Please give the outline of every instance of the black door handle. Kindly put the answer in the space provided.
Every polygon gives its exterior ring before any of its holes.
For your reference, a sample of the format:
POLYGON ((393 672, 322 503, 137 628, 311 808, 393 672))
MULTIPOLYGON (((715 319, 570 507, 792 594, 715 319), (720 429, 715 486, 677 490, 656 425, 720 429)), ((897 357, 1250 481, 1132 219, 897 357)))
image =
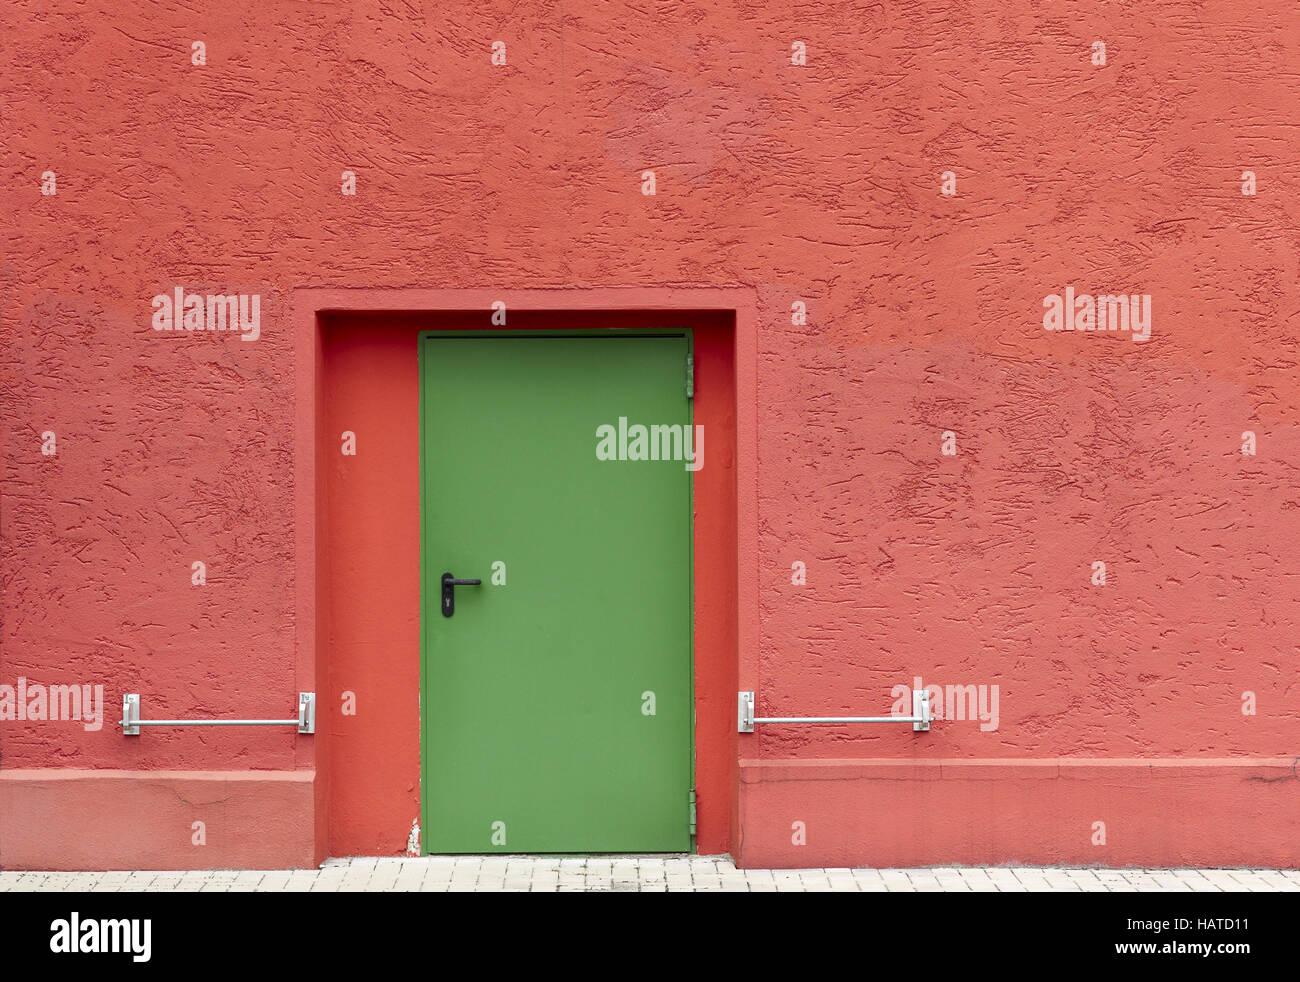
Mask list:
POLYGON ((454 586, 481 585, 481 579, 456 579, 451 572, 446 572, 441 576, 442 592, 442 603, 441 608, 443 616, 450 617, 454 614, 454 586))

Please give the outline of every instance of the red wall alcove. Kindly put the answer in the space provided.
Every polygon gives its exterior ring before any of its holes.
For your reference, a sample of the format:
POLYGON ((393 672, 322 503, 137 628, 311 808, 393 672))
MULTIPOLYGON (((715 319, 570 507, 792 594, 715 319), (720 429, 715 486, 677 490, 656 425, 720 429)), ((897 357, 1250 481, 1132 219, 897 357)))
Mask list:
MULTIPOLYGON (((318 565, 318 677, 325 680, 318 749, 328 807, 327 853, 334 856, 395 854, 405 851, 413 820, 419 816, 419 518, 417 337, 420 331, 492 329, 487 310, 459 312, 324 312, 318 318, 322 359, 318 409, 317 561, 318 565), (347 429, 356 434, 357 456, 342 456, 339 438, 347 429), (344 692, 355 694, 356 715, 341 715, 344 692)), ((706 466, 695 475, 694 527, 697 847, 703 854, 729 851, 736 784, 735 690, 737 681, 735 398, 734 315, 728 311, 510 311, 510 330, 568 330, 678 326, 693 328, 695 339, 695 420, 707 428, 710 451, 706 466)))

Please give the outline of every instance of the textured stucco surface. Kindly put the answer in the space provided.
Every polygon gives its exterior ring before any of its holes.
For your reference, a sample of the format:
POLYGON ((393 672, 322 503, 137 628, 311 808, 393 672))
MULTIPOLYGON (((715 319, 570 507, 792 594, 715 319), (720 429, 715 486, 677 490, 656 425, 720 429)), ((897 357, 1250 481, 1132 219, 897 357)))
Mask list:
MULTIPOLYGON (((999 686, 999 728, 946 720, 919 738, 907 727, 762 728, 744 744, 748 759, 1296 755, 1300 570, 1300 294, 1300 12, 1292 2, 1206 3, 603 4, 227 3, 195 11, 158 3, 10 3, 0 15, 0 108, 6 237, 0 267, 0 601, 0 681, 104 682, 110 722, 125 691, 152 692, 149 715, 286 716, 303 681, 294 675, 294 348, 287 324, 294 288, 747 286, 758 294, 759 715, 887 713, 896 684, 999 686), (149 299, 173 289, 262 295, 261 339, 154 332, 149 299), (1152 339, 1044 331, 1042 299, 1065 290, 1152 295, 1152 339), (340 171, 356 171, 357 195, 340 195, 340 171), (208 564, 207 587, 190 586, 194 560, 208 564), (808 65, 789 64, 793 40, 807 43, 808 65), (491 65, 492 41, 506 41, 508 65, 491 65), (1257 433, 1258 456, 1240 454, 1244 430, 1257 433), (193 40, 206 42, 207 65, 190 65, 193 40), (657 195, 641 194, 642 170, 656 171, 657 195), (45 430, 57 433, 58 456, 40 454, 45 430), (956 173, 957 196, 940 195, 942 172, 956 173), (39 193, 45 170, 57 173, 57 196, 39 193), (1242 171, 1257 174, 1258 194, 1241 194, 1242 171), (791 324, 792 302, 807 303, 807 325, 791 324), (1090 63, 1093 41, 1106 42, 1107 65, 1090 63), (957 456, 940 454, 942 432, 955 433, 957 456), (1107 585, 1091 584, 1092 562, 1106 562, 1107 585), (1258 716, 1242 715, 1244 692, 1256 693, 1258 716), (806 563, 807 585, 791 584, 793 562, 806 563)), ((0 767, 283 769, 310 766, 291 730, 160 731, 129 741, 106 727, 0 725, 0 767)))

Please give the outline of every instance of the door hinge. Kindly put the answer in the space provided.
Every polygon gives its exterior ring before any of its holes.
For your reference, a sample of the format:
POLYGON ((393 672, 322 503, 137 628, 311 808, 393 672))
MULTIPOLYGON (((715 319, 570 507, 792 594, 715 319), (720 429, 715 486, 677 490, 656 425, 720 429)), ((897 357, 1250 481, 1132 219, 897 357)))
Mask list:
POLYGON ((692 789, 689 793, 689 832, 693 837, 696 833, 697 827, 697 815, 696 792, 692 789))
POLYGON ((693 398, 694 390, 694 379, 693 356, 687 354, 685 364, 685 385, 686 397, 689 399, 693 398))

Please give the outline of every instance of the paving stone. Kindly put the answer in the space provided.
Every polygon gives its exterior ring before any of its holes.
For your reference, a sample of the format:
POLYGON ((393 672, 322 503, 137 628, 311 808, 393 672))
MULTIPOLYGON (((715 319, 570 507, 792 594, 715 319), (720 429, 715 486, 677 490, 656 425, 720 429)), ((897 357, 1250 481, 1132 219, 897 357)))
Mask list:
POLYGON ((611 892, 811 892, 1026 891, 1300 891, 1300 871, 1263 869, 1104 869, 1089 867, 939 867, 924 869, 869 869, 741 870, 727 857, 659 856, 541 857, 488 855, 416 857, 398 856, 329 859, 318 869, 292 870, 133 871, 123 870, 92 872, 0 871, 0 892, 31 891, 269 892, 273 891, 532 892, 606 891, 611 892))

